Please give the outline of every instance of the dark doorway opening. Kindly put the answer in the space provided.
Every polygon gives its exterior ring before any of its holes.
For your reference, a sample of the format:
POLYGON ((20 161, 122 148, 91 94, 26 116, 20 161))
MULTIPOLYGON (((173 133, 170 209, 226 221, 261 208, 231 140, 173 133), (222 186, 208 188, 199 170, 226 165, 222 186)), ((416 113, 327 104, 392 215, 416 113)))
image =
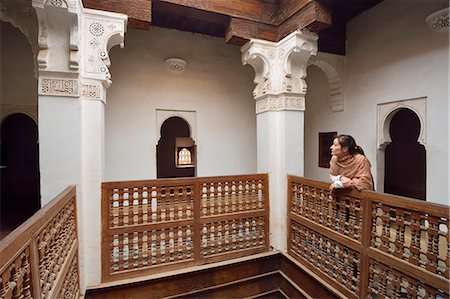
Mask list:
POLYGON ((39 161, 38 146, 38 128, 34 120, 24 114, 16 113, 5 118, 1 124, 1 133, 0 137, 1 151, 0 155, 1 165, 0 216, 1 228, 2 236, 13 230, 40 209, 39 161))
POLYGON ((386 148, 385 155, 385 174, 384 189, 386 193, 426 200, 426 151, 424 146, 417 142, 420 132, 421 127, 419 118, 414 112, 408 109, 401 109, 396 112, 391 121, 389 130, 392 141, 386 148))
MULTIPOLYGON (((158 143, 157 148, 157 178, 193 177, 195 176, 195 166, 192 165, 188 167, 177 167, 177 151, 176 140, 182 138, 190 138, 190 129, 188 123, 183 119, 179 117, 170 117, 161 125, 161 138, 158 143)), ((195 161, 195 157, 191 158, 195 161)))

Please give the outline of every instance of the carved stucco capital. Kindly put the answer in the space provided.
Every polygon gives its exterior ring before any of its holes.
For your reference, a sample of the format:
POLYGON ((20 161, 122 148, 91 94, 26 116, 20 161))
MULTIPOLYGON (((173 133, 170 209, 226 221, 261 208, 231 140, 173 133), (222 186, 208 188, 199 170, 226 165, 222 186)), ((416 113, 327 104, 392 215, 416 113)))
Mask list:
POLYGON ((39 46, 39 52, 37 56, 38 69, 43 70, 56 69, 61 72, 65 66, 61 63, 61 59, 57 58, 61 55, 55 55, 55 51, 51 53, 50 45, 57 45, 60 47, 59 43, 65 39, 68 34, 69 46, 68 61, 69 71, 77 72, 79 68, 79 52, 80 35, 79 31, 80 23, 80 17, 83 8, 81 0, 32 0, 32 5, 35 9, 37 15, 38 21, 39 32, 37 41, 39 46), (49 57, 54 56, 54 58, 49 57))
POLYGON ((122 49, 124 46, 124 36, 126 31, 127 19, 126 15, 86 9, 83 15, 83 34, 84 38, 83 75, 86 78, 102 80, 105 87, 109 87, 111 83, 111 76, 108 68, 111 63, 109 57, 109 51, 114 46, 119 44, 122 49))
POLYGON ((104 100, 103 88, 109 87, 111 83, 111 77, 108 67, 110 66, 109 51, 115 45, 123 46, 127 22, 127 15, 87 9, 82 6, 81 0, 33 0, 32 5, 36 12, 38 23, 39 33, 36 39, 39 47, 39 53, 37 57, 37 63, 39 70, 39 95, 76 97, 84 99, 104 100))
POLYGON ((256 86, 253 92, 254 99, 257 99, 266 94, 270 94, 274 95, 282 93, 305 94, 307 86, 305 81, 307 64, 309 57, 317 54, 317 42, 318 36, 311 32, 297 30, 278 42, 272 42, 254 39, 251 40, 241 48, 243 65, 249 64, 255 69, 255 77, 254 82, 256 86))

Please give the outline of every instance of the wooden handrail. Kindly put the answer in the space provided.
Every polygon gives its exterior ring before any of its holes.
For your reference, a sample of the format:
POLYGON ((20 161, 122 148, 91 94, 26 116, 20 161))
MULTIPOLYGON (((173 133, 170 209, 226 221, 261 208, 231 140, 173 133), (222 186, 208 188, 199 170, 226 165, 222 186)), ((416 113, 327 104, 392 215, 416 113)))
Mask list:
POLYGON ((106 182, 102 184, 102 282, 108 282, 157 273, 163 269, 167 271, 245 256, 269 250, 269 228, 268 223, 269 213, 268 178, 267 174, 154 180, 118 182, 106 182))
POLYGON ((288 253, 349 298, 365 298, 369 295, 393 297, 449 297, 449 270, 450 250, 449 246, 450 210, 448 206, 397 196, 368 191, 340 190, 333 194, 328 191, 329 183, 288 175, 288 216, 289 226, 288 253))
POLYGON ((0 298, 54 298, 58 297, 73 298, 79 297, 78 245, 76 215, 76 187, 71 185, 12 232, 0 241, 0 298))

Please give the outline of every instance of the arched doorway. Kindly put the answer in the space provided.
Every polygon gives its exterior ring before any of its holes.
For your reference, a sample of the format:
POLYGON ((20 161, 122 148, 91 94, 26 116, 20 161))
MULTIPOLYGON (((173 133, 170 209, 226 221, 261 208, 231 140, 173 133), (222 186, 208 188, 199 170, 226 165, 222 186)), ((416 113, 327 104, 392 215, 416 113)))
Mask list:
POLYGON ((403 108, 397 111, 394 115, 390 123, 389 131, 392 142, 386 147, 385 156, 385 169, 384 192, 409 197, 426 200, 426 154, 425 147, 417 141, 420 133, 421 125, 418 116, 410 109, 403 108))
POLYGON ((1 151, 0 155, 1 165, 1 188, 0 193, 1 227, 2 235, 15 228, 40 209, 39 163, 38 154, 38 128, 34 120, 24 114, 17 113, 9 116, 4 119, 1 124, 1 133, 0 137, 1 151))
POLYGON ((194 142, 190 137, 190 128, 188 123, 183 118, 177 117, 170 117, 161 125, 161 137, 157 146, 157 178, 193 177, 195 176, 195 147, 194 142))

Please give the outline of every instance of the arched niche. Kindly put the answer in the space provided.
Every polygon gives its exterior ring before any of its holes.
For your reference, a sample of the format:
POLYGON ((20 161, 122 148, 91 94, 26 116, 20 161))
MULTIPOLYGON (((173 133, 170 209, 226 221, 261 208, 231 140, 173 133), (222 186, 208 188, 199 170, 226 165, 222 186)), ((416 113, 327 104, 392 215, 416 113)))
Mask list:
POLYGON ((427 148, 426 134, 427 130, 426 105, 427 97, 420 97, 422 98, 417 98, 401 100, 377 104, 377 145, 378 149, 377 154, 377 183, 376 188, 377 192, 384 192, 385 170, 385 149, 392 141, 389 130, 390 128, 391 122, 395 114, 402 109, 408 109, 416 114, 420 122, 420 130, 417 142, 427 148))
POLYGON ((402 100, 378 104, 377 111, 377 145, 379 149, 383 150, 388 144, 392 142, 389 132, 390 124, 393 117, 397 111, 403 108, 409 109, 415 113, 418 117, 420 121, 420 131, 419 136, 417 141, 426 147, 426 97, 412 99, 402 100))
POLYGON ((196 111, 182 110, 176 110, 156 109, 156 143, 161 137, 161 128, 164 122, 168 119, 172 117, 179 117, 185 120, 189 126, 190 132, 192 139, 197 140, 197 122, 196 111))
POLYGON ((192 137, 192 126, 183 118, 179 116, 170 116, 164 119, 160 127, 159 132, 159 138, 156 146, 157 178, 193 177, 196 175, 196 158, 195 141, 192 137))

